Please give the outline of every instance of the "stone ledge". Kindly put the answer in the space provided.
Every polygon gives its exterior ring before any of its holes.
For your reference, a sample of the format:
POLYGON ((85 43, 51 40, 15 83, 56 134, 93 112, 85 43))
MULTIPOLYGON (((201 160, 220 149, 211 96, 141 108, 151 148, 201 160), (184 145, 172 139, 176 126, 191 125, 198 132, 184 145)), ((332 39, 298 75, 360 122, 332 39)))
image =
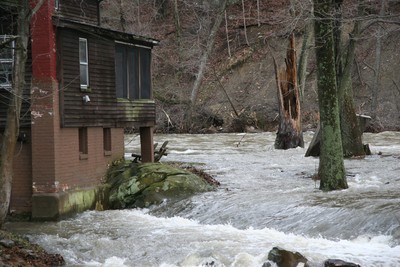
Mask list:
POLYGON ((108 207, 108 201, 109 185, 101 185, 99 186, 64 192, 48 193, 37 193, 32 195, 32 220, 41 221, 51 221, 63 219, 83 211, 94 209, 99 206, 104 207, 108 207))

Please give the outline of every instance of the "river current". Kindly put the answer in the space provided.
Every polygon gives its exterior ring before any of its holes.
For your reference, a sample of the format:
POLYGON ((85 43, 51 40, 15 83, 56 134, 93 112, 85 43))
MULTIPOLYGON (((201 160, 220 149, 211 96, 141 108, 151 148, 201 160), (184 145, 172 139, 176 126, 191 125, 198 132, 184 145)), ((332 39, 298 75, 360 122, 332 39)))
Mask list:
MULTIPOLYGON (((345 164, 349 189, 331 192, 318 191, 319 183, 310 178, 318 169, 318 158, 304 157, 306 149, 274 150, 275 133, 192 135, 155 135, 155 141, 159 143, 169 140, 167 157, 163 157, 162 161, 178 161, 195 163, 222 183, 217 190, 205 193, 174 203, 165 202, 158 206, 142 209, 85 212, 67 220, 43 223, 11 223, 6 226, 11 230, 26 235, 52 253, 60 253, 70 266, 253 266, 261 267, 267 260, 268 252, 275 246, 302 253, 311 262, 311 266, 321 266, 324 259, 335 258, 357 263, 363 266, 400 266, 400 132, 385 132, 377 134, 364 134, 364 143, 369 143, 373 154, 363 159, 346 159, 345 164)), ((126 157, 139 150, 139 136, 126 135, 126 157)), ((312 133, 308 131, 305 135, 306 148, 311 139, 312 133)))

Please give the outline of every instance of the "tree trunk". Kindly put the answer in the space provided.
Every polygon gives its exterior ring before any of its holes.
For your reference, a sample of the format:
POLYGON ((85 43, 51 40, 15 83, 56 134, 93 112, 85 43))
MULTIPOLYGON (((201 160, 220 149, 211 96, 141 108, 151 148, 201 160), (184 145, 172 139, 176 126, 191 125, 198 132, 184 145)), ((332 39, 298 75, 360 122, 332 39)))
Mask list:
MULTIPOLYGON (((346 57, 344 64, 342 62, 342 57, 338 58, 341 66, 341 75, 337 75, 339 101, 340 105, 340 112, 341 132, 343 153, 344 157, 361 156, 365 156, 364 147, 362 143, 362 134, 363 132, 359 126, 359 120, 356 114, 353 100, 352 79, 351 74, 353 65, 355 58, 355 52, 356 40, 359 35, 360 21, 356 20, 353 30, 350 36, 346 57)), ((341 29, 336 29, 336 32, 340 33, 341 29)), ((361 9, 359 13, 361 15, 361 9)))
POLYGON ((120 0, 119 5, 119 9, 120 21, 121 31, 124 32, 126 31, 126 26, 125 28, 126 22, 126 21, 124 17, 124 8, 123 1, 125 0, 120 0))
POLYGON ((298 67, 298 73, 299 91, 301 100, 303 100, 305 87, 307 72, 307 67, 308 59, 311 43, 313 36, 313 22, 309 21, 306 26, 305 28, 305 32, 303 36, 302 48, 301 50, 298 67))
POLYGON ((10 203, 11 189, 13 174, 13 162, 18 133, 19 133, 19 123, 23 91, 25 84, 25 67, 27 56, 27 49, 29 34, 29 15, 30 11, 29 6, 29 1, 25 0, 21 1, 21 5, 18 10, 17 27, 17 31, 18 37, 15 42, 15 48, 13 72, 13 77, 12 98, 9 105, 6 121, 6 126, 3 135, 1 150, 0 167, 0 229, 7 215, 10 203))
MULTIPOLYGON (((374 80, 373 85, 372 92, 371 111, 372 123, 376 123, 377 117, 378 96, 379 88, 380 90, 379 85, 381 69, 381 62, 382 40, 382 28, 379 24, 378 27, 378 31, 376 35, 376 40, 375 59, 374 80)), ((385 13, 386 0, 382 0, 381 5, 380 13, 380 17, 383 17, 385 13)))
POLYGON ((208 59, 213 49, 217 33, 218 30, 224 17, 224 13, 226 6, 227 0, 224 0, 221 5, 221 7, 219 11, 218 9, 218 13, 213 26, 210 33, 209 38, 207 42, 206 49, 203 54, 200 60, 200 63, 197 75, 192 89, 190 101, 192 106, 195 104, 198 94, 199 89, 204 75, 204 73, 208 59))
POLYGON ((332 19, 332 0, 314 0, 315 29, 315 39, 317 66, 317 76, 321 131, 321 151, 319 165, 318 175, 320 179, 320 189, 326 191, 348 188, 345 172, 341 137, 338 100, 336 84, 335 58, 332 19))
POLYGON ((230 42, 229 38, 228 23, 227 16, 227 12, 225 9, 224 13, 225 23, 225 30, 227 43, 228 55, 230 59, 231 57, 230 42))
POLYGON ((168 9, 168 0, 155 0, 155 3, 157 11, 159 18, 164 19, 166 17, 168 9))
POLYGON ((213 49, 217 33, 220 26, 224 17, 227 1, 228 0, 223 0, 212 28, 209 37, 207 41, 206 48, 200 60, 200 64, 198 70, 195 81, 193 85, 191 93, 189 106, 185 114, 185 127, 188 131, 191 127, 193 112, 199 91, 209 57, 213 49))
POLYGON ((181 35, 181 29, 180 18, 179 14, 178 1, 176 0, 174 0, 174 20, 176 31, 176 35, 178 38, 179 39, 181 35))
POLYGON ((290 42, 287 51, 286 68, 278 69, 275 59, 274 61, 279 105, 280 122, 275 143, 275 149, 286 149, 298 147, 304 147, 303 135, 301 125, 301 115, 299 91, 297 84, 297 74, 295 44, 294 35, 292 34, 290 38, 290 42))
POLYGON ((251 46, 249 44, 247 33, 246 18, 245 13, 245 9, 244 0, 242 0, 242 7, 243 23, 244 33, 245 39, 247 46, 251 46))

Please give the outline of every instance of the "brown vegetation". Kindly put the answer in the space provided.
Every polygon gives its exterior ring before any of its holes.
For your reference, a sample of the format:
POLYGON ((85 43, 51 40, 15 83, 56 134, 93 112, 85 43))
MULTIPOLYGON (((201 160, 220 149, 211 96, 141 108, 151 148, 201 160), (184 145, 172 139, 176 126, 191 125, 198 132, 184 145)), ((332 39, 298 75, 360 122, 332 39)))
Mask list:
POLYGON ((31 243, 27 240, 11 233, 0 230, 0 266, 9 266, 40 267, 61 266, 65 264, 65 262, 62 256, 58 254, 50 254, 45 251, 37 245, 31 243))

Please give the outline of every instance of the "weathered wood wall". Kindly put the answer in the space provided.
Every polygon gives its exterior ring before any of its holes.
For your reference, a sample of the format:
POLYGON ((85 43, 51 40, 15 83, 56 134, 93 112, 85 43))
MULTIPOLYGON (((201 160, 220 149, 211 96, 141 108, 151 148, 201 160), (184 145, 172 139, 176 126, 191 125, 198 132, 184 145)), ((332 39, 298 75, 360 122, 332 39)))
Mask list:
POLYGON ((108 127, 129 127, 137 125, 146 126, 152 126, 155 122, 155 105, 153 100, 139 100, 117 99, 115 85, 115 44, 113 40, 99 37, 95 35, 84 34, 74 30, 64 28, 58 30, 58 35, 59 67, 61 119, 63 127, 87 127, 91 126, 108 127), (79 56, 79 38, 87 38, 88 43, 89 65, 89 90, 84 90, 80 88, 79 56), (84 104, 83 97, 85 95, 89 96, 91 101, 84 104))

